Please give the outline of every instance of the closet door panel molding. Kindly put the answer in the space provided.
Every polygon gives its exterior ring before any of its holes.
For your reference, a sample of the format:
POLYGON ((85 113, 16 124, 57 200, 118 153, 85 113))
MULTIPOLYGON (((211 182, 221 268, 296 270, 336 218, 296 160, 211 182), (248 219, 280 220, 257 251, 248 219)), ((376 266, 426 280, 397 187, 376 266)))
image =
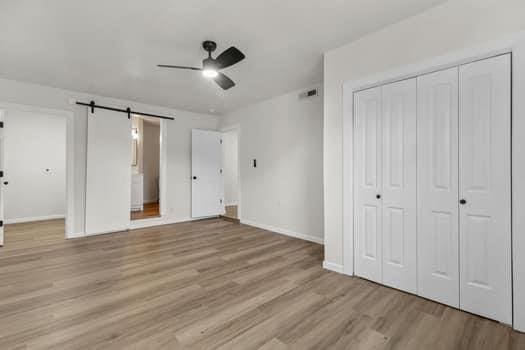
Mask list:
POLYGON ((416 250, 417 211, 416 206, 417 149, 416 136, 416 79, 410 79, 382 86, 382 123, 383 135, 382 140, 383 170, 382 175, 383 181, 382 185, 383 215, 382 221, 383 273, 383 284, 414 293, 417 287, 416 250))
POLYGON ((510 324, 512 320, 511 281, 511 148, 510 73, 510 55, 503 55, 461 66, 460 70, 460 198, 465 201, 460 207, 460 307, 465 310, 510 324))
POLYGON ((458 67, 418 77, 418 126, 417 131, 418 153, 418 189, 417 194, 418 200, 418 295, 455 307, 459 307, 459 250, 458 201, 458 67))
POLYGON ((381 192, 382 179, 381 144, 382 131, 381 118, 381 87, 358 92, 354 94, 355 108, 355 118, 354 122, 355 138, 355 194, 355 241, 356 245, 355 270, 357 275, 379 283, 382 283, 382 241, 381 237, 382 227, 382 201, 377 197, 381 192))

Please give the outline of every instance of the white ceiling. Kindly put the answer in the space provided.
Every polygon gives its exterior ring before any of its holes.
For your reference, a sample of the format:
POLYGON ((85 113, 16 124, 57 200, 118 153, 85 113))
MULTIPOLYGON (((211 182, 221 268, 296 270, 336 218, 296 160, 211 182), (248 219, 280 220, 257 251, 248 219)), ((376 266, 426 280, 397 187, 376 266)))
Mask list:
POLYGON ((0 0, 0 77, 158 105, 194 111, 223 113, 271 97, 322 81, 322 52, 343 45, 373 31, 430 8, 443 0, 202 0, 0 0), (201 42, 206 39, 216 40, 219 46, 216 53, 234 45, 246 54, 246 60, 225 71, 238 85, 224 92, 211 81, 205 80, 198 72, 157 69, 156 64, 199 65, 206 54, 201 48, 201 42))

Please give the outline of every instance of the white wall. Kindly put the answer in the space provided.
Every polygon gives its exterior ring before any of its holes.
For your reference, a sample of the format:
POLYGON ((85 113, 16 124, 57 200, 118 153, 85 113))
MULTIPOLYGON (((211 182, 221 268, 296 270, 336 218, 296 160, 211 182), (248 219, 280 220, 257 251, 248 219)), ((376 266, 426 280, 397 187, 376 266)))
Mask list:
POLYGON ((225 116, 220 127, 240 124, 240 142, 239 147, 241 199, 241 221, 289 234, 322 242, 323 236, 322 167, 322 97, 299 100, 299 90, 236 111, 225 116), (257 159, 257 168, 252 167, 252 159, 257 159))
POLYGON ((160 126, 156 124, 147 121, 143 121, 143 128, 142 142, 143 148, 143 159, 142 159, 144 179, 144 202, 147 203, 157 202, 159 200, 158 189, 160 158, 160 126))
POLYGON ((74 171, 72 184, 74 188, 73 209, 74 213, 70 219, 71 231, 77 236, 82 236, 84 232, 86 144, 87 114, 87 108, 68 103, 70 99, 79 100, 88 102, 93 99, 99 104, 125 108, 130 107, 134 110, 149 113, 175 116, 176 120, 167 122, 167 178, 166 185, 167 197, 165 207, 167 221, 185 220, 191 218, 190 212, 191 196, 190 168, 191 160, 191 129, 196 128, 217 130, 218 124, 218 118, 214 116, 148 105, 136 102, 98 96, 9 80, 0 79, 0 109, 2 104, 6 103, 36 106, 43 108, 73 112, 73 134, 71 138, 74 145, 72 152, 74 153, 74 171))
POLYGON ((423 13, 393 25, 350 44, 326 53, 324 65, 325 88, 324 109, 324 174, 325 234, 325 260, 334 266, 340 266, 343 262, 343 204, 342 120, 342 86, 344 82, 362 78, 388 70, 425 60, 457 50, 483 44, 488 41, 497 39, 518 31, 525 29, 525 22, 523 18, 525 11, 525 0, 458 0, 448 2, 423 13))
POLYGON ((239 174, 238 159, 238 133, 236 129, 223 133, 222 140, 223 140, 222 147, 223 156, 222 160, 223 164, 224 194, 224 201, 225 205, 238 205, 239 189, 239 174))
POLYGON ((66 121, 65 117, 18 111, 12 111, 6 115, 4 132, 5 138, 5 180, 10 183, 4 187, 4 211, 6 223, 22 222, 50 218, 65 217, 66 189, 66 121))

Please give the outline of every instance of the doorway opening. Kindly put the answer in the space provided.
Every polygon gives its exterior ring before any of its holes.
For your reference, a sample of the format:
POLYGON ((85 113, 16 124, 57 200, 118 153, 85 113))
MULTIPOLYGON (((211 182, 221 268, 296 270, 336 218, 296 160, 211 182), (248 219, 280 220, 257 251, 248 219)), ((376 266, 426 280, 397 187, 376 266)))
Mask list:
POLYGON ((131 201, 130 210, 131 220, 139 220, 157 218, 161 216, 160 176, 161 148, 161 123, 159 119, 146 117, 135 114, 132 118, 132 158, 131 171, 132 175, 131 188, 131 201))
POLYGON ((159 119, 134 115, 131 120, 132 130, 132 137, 131 152, 132 156, 131 165, 131 220, 140 220, 160 217, 160 152, 161 124, 159 119))
POLYGON ((224 218, 235 221, 240 221, 240 194, 239 161, 239 129, 236 127, 223 131, 222 140, 222 155, 224 187, 224 195, 225 211, 224 218))
POLYGON ((4 237, 7 244, 21 241, 55 239, 65 237, 66 228, 67 198, 66 200, 67 176, 66 158, 68 119, 63 115, 56 115, 52 113, 29 108, 10 108, 0 110, 0 117, 3 123, 0 140, 0 165, 2 172, 2 176, 0 184, 0 209, 3 213, 2 221, 5 226, 5 233, 0 231, 0 245, 4 245, 4 237))

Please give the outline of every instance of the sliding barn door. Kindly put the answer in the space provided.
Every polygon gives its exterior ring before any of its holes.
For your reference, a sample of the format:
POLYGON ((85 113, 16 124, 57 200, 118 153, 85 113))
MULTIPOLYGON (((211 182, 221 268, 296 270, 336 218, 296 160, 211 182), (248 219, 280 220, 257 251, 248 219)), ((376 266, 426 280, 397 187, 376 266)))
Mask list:
POLYGON ((418 77, 418 193, 418 295, 459 308, 459 278, 458 175, 458 68, 455 68, 418 77))
POLYGON ((510 55, 504 55, 466 65, 460 67, 460 248, 460 304, 462 309, 494 319, 508 324, 512 323, 511 282, 511 163, 510 55))
POLYGON ((129 228, 130 218, 131 188, 131 164, 132 160, 131 151, 131 121, 127 118, 126 114, 110 111, 95 109, 95 113, 88 112, 87 159, 86 200, 86 216, 85 220, 86 234, 98 234, 125 230, 129 228))
POLYGON ((416 207, 417 155, 416 130, 416 79, 411 79, 383 86, 382 91, 382 157, 383 161, 382 190, 382 238, 383 266, 383 284, 409 292, 416 293, 417 288, 416 249, 417 211, 416 207))
POLYGON ((382 184, 382 154, 381 97, 381 88, 379 87, 355 93, 355 128, 355 191, 356 195, 355 202, 355 270, 357 275, 379 283, 382 283, 382 202, 381 198, 382 184))
POLYGON ((222 133, 214 131, 193 129, 192 132, 192 217, 196 218, 223 215, 225 209, 223 201, 224 189, 224 184, 222 174, 222 133))

